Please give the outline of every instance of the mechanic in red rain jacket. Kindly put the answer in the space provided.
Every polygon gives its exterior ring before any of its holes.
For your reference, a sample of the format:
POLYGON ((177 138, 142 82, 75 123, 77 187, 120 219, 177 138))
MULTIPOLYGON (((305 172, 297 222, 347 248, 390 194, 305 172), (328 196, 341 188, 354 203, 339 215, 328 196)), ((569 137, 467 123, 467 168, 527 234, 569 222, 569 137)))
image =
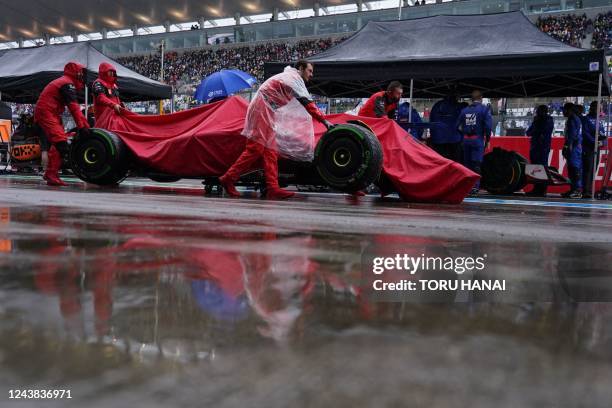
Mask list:
POLYGON ((120 100, 117 84, 117 75, 116 68, 108 63, 104 62, 99 65, 99 77, 93 82, 94 104, 94 109, 97 117, 101 117, 104 112, 108 109, 113 109, 118 115, 124 106, 120 100))
POLYGON ((79 130, 89 129, 89 124, 81 112, 77 97, 77 91, 84 89, 85 83, 85 66, 75 62, 68 62, 64 68, 64 75, 48 84, 43 90, 36 104, 34 115, 34 120, 40 127, 51 145, 48 154, 49 158, 47 167, 43 177, 50 186, 63 186, 67 185, 59 177, 59 173, 62 163, 62 157, 67 157, 69 149, 67 142, 68 137, 63 126, 61 116, 67 106, 79 130))
POLYGON ((358 116, 373 117, 379 118, 384 117, 395 119, 398 104, 403 92, 403 88, 401 83, 397 81, 392 81, 388 86, 386 91, 381 91, 374 94, 369 98, 359 111, 358 116))
POLYGON ((266 183, 266 199, 287 199, 295 194, 280 188, 278 181, 278 152, 279 148, 276 143, 276 137, 274 127, 277 119, 274 113, 280 108, 288 104, 294 98, 304 107, 311 117, 324 124, 329 130, 333 125, 327 121, 316 105, 310 98, 305 85, 313 75, 313 65, 309 62, 302 60, 297 63, 296 68, 290 67, 285 68, 285 71, 270 78, 263 83, 248 108, 243 135, 247 137, 246 147, 242 154, 219 180, 226 193, 232 197, 239 197, 240 193, 236 189, 234 184, 258 159, 263 158, 263 164, 266 183))

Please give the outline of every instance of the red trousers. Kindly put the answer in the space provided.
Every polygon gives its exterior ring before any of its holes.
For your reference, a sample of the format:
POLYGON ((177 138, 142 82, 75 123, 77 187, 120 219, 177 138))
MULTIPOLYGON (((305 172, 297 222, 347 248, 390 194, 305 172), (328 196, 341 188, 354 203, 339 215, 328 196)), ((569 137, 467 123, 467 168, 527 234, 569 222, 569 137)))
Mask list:
POLYGON ((241 175, 252 169, 253 164, 262 157, 263 162, 263 166, 266 182, 267 189, 274 189, 279 187, 278 180, 278 158, 276 150, 265 146, 261 143, 249 138, 246 143, 246 147, 241 155, 225 174, 225 177, 230 181, 235 182, 239 179, 241 175))
POLYGON ((68 137, 65 131, 60 117, 47 113, 41 114, 35 115, 35 120, 45 134, 42 136, 47 138, 50 145, 51 145, 48 154, 48 164, 45 173, 45 178, 57 179, 57 178, 62 165, 62 159, 61 155, 55 146, 58 143, 67 141, 68 137))

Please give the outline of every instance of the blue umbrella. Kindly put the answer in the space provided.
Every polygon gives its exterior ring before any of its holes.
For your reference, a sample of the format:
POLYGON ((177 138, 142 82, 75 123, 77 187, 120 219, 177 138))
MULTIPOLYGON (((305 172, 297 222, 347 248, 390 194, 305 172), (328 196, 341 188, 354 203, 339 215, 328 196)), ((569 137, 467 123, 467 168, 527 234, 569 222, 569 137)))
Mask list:
POLYGON ((229 70, 225 69, 205 77, 196 90, 195 95, 195 99, 207 103, 214 99, 227 97, 243 89, 251 88, 257 81, 254 77, 242 71, 233 69, 229 70))
POLYGON ((192 292, 199 308, 213 317, 218 320, 229 321, 238 321, 247 317, 249 312, 249 304, 246 295, 242 294, 238 298, 234 298, 222 290, 215 282, 208 280, 195 280, 191 282, 192 292))

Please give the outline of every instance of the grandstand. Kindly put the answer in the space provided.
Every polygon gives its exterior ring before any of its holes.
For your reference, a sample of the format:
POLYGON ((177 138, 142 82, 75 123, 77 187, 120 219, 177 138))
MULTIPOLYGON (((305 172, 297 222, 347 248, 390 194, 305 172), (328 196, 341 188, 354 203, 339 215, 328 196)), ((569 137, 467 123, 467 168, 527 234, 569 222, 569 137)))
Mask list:
POLYGON ((103 53, 113 56, 154 53, 162 42, 168 51, 178 51, 209 46, 311 37, 322 37, 347 34, 358 30, 370 21, 418 18, 441 14, 485 14, 521 10, 535 23, 540 15, 558 17, 559 13, 585 15, 592 21, 598 38, 607 33, 606 27, 610 18, 596 22, 599 14, 607 14, 612 8, 611 0, 495 0, 421 0, 386 0, 373 2, 337 0, 321 0, 305 1, 293 0, 219 3, 225 7, 202 6, 199 2, 185 1, 179 11, 174 2, 162 1, 114 1, 111 13, 99 2, 77 2, 62 0, 49 5, 36 1, 25 1, 9 4, 3 3, 3 11, 0 16, 0 49, 43 45, 79 41, 92 41, 103 53))

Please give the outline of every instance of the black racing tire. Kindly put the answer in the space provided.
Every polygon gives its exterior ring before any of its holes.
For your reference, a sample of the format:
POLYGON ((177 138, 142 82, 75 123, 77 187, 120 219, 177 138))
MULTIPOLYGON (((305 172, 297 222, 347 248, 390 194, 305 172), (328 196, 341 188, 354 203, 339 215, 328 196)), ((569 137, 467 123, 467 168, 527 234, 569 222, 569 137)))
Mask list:
POLYGON ((517 152, 505 150, 501 148, 494 148, 493 151, 484 156, 481 168, 482 176, 481 186, 491 194, 508 195, 520 190, 526 186, 525 166, 529 161, 517 152))
POLYGON ((99 185, 114 185, 118 184, 128 176, 131 155, 127 145, 115 134, 105 129, 91 128, 89 134, 84 136, 78 135, 73 139, 70 150, 70 163, 72 170, 77 177, 86 182, 99 185))
POLYGON ((352 192, 362 190, 379 179, 382 170, 383 158, 382 148, 374 133, 362 126, 354 124, 341 124, 335 126, 325 133, 319 141, 315 150, 315 167, 321 178, 331 187, 341 191, 352 192))
POLYGON ((161 183, 170 183, 177 182, 182 179, 180 178, 182 177, 165 174, 159 174, 155 173, 157 174, 148 174, 148 177, 153 181, 161 183))

